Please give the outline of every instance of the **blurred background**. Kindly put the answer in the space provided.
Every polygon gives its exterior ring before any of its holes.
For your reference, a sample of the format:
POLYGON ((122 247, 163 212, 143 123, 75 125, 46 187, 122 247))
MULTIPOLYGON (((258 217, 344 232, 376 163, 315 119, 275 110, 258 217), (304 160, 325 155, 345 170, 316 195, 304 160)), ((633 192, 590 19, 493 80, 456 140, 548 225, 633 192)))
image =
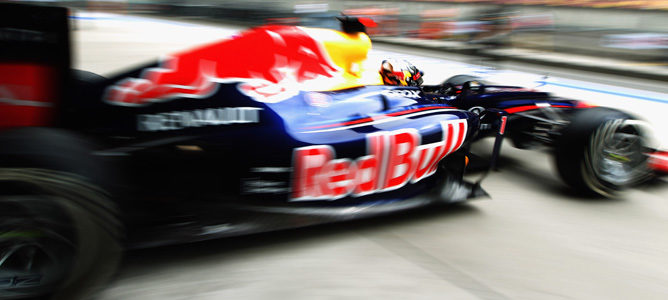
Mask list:
MULTIPOLYGON (((129 252, 118 276, 100 296, 102 300, 167 299, 461 299, 668 299, 668 201, 668 186, 663 179, 630 191, 617 199, 587 199, 569 192, 555 173, 548 153, 505 147, 500 165, 503 172, 492 172, 482 184, 494 200, 475 202, 444 210, 431 209, 403 215, 284 232, 129 252)), ((593 1, 537 0, 370 1, 256 0, 124 0, 120 1, 29 1, 33 3, 70 6, 75 67, 105 75, 143 64, 163 55, 232 35, 246 27, 265 24, 284 24, 336 28, 340 27, 334 16, 342 14, 369 17, 379 25, 369 29, 376 57, 402 57, 420 66, 434 82, 459 73, 501 78, 505 84, 515 77, 557 95, 632 111, 654 123, 664 150, 668 145, 668 120, 665 116, 668 91, 668 0, 593 1), (493 72, 480 58, 509 61, 493 72)), ((491 149, 490 143, 482 145, 481 152, 491 149)))
POLYGON ((627 60, 641 64, 663 66, 668 60, 668 0, 490 0, 430 0, 334 1, 292 0, 270 1, 248 0, 110 0, 106 1, 43 1, 51 4, 55 3, 77 9, 121 13, 144 14, 213 21, 246 26, 265 24, 285 24, 321 27, 339 27, 333 17, 341 13, 372 18, 379 25, 369 30, 369 34, 378 41, 392 41, 397 38, 443 41, 442 46, 461 51, 473 51, 494 47, 529 49, 627 60))

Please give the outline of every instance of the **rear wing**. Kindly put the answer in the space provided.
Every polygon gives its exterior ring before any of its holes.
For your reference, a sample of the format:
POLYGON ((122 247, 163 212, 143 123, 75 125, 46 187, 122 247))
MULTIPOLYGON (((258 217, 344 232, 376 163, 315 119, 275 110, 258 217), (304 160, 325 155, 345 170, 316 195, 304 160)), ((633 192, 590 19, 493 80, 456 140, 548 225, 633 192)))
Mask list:
POLYGON ((66 96, 66 86, 68 82, 71 62, 68 20, 68 9, 60 7, 51 7, 6 3, 0 3, 0 129, 28 126, 51 126, 55 121, 58 105, 66 96))

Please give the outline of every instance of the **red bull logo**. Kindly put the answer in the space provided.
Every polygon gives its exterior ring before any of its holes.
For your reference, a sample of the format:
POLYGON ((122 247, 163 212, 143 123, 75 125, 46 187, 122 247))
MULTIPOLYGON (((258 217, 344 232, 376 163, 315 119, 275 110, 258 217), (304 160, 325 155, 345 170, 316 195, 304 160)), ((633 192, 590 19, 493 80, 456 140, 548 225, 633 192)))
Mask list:
POLYGON ((323 76, 331 78, 337 69, 319 42, 297 27, 281 26, 266 26, 247 31, 236 37, 177 54, 163 61, 160 68, 151 68, 144 71, 140 78, 127 78, 108 88, 104 97, 107 102, 115 104, 132 106, 164 101, 180 97, 197 98, 205 98, 214 93, 221 82, 244 82, 238 86, 241 92, 259 101, 268 102, 283 100, 299 92, 299 85, 323 76))
POLYGON ((443 158, 461 147, 467 132, 467 124, 466 119, 446 122, 441 122, 442 132, 442 140, 437 142, 421 145, 420 136, 416 129, 402 129, 388 132, 384 131, 367 135, 367 155, 355 159, 343 158, 337 158, 334 149, 327 145, 320 145, 298 148, 294 150, 293 166, 294 174, 291 201, 318 200, 334 200, 351 195, 355 197, 398 189, 409 183, 415 183, 434 174, 438 168, 438 164, 443 158))

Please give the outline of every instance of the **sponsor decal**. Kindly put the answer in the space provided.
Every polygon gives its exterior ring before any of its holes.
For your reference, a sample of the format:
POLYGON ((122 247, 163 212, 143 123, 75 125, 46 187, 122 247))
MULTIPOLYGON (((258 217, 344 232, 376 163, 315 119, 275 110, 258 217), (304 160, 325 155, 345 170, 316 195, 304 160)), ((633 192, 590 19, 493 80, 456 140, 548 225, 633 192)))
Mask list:
POLYGON ((318 107, 322 107, 325 108, 330 106, 332 102, 332 101, 331 97, 326 94, 315 92, 311 92, 306 95, 305 99, 310 106, 318 107))
POLYGON ((398 89, 394 89, 392 90, 386 90, 382 91, 382 94, 389 97, 402 97, 414 99, 418 99, 421 98, 420 91, 421 90, 408 90, 398 89))
POLYGON ((501 118, 501 122, 499 132, 500 135, 504 135, 505 134, 505 130, 507 122, 507 116, 502 116, 501 118))
MULTIPOLYGON (((290 191, 289 183, 284 180, 280 180, 270 179, 278 174, 285 173, 287 174, 291 172, 292 168, 288 167, 273 167, 267 166, 265 167, 255 167, 250 169, 250 172, 255 173, 259 173, 257 177, 243 178, 241 187, 243 194, 288 194, 290 191)), ((284 176, 278 175, 282 178, 284 176)))
POLYGON ((434 174, 438 168, 438 164, 444 157, 460 148, 463 144, 467 129, 467 120, 441 121, 442 138, 439 142, 421 145, 421 137, 416 129, 405 129, 378 132, 367 135, 367 155, 355 159, 345 158, 336 158, 335 150, 331 146, 325 145, 308 146, 295 149, 293 155, 293 176, 291 201, 320 200, 336 200, 350 195, 355 197, 399 189, 409 183, 415 183, 434 174))
POLYGON ((289 188, 285 182, 280 181, 264 180, 257 178, 253 179, 248 179, 243 182, 242 189, 244 193, 251 194, 283 194, 289 192, 289 188))
POLYGON ((137 130, 145 132, 161 131, 178 130, 187 128, 217 125, 239 124, 252 123, 259 123, 259 112, 263 108, 249 107, 229 107, 227 108, 210 108, 197 110, 168 112, 153 114, 142 114, 137 116, 137 130))
POLYGON ((332 77, 338 69, 320 43, 299 27, 281 26, 264 26, 247 31, 236 37, 176 54, 163 60, 158 68, 149 68, 143 71, 139 78, 127 78, 119 81, 105 91, 104 100, 110 104, 128 106, 141 106, 156 102, 162 102, 181 97, 192 98, 206 98, 216 92, 219 83, 230 82, 239 82, 238 90, 260 102, 278 102, 298 93, 300 85, 307 84, 313 80, 324 77, 332 77))

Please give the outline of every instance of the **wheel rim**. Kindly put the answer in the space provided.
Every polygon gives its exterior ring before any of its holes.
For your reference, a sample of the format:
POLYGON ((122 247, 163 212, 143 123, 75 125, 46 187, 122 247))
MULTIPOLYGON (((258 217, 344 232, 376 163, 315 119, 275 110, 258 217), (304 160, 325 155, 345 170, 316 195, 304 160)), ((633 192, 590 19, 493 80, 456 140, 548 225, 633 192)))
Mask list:
POLYGON ((50 292, 63 281, 73 264, 76 249, 72 241, 72 236, 63 235, 62 232, 72 230, 68 220, 64 220, 62 212, 54 212, 47 217, 33 215, 34 207, 40 210, 47 209, 51 211, 58 208, 53 203, 49 203, 52 199, 40 199, 34 196, 1 196, 0 201, 0 211, 4 212, 0 224, 0 291, 3 295, 2 300, 6 297, 13 298, 33 297, 42 295, 50 292))
POLYGON ((639 128, 629 120, 618 119, 607 122, 600 126, 592 136, 585 157, 586 168, 590 176, 586 176, 588 180, 588 184, 596 190, 606 189, 618 190, 637 182, 646 172, 646 157, 645 153, 644 139, 639 128))

